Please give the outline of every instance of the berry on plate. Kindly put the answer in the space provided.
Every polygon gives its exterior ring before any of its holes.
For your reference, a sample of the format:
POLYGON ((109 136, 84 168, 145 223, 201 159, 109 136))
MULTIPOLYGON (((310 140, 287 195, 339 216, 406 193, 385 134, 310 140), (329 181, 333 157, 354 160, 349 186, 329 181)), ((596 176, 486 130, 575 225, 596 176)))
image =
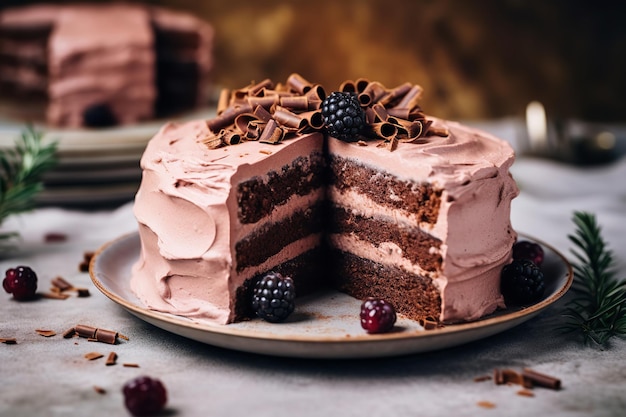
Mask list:
POLYGON ((394 308, 392 304, 382 299, 369 298, 362 303, 360 312, 361 326, 369 333, 382 333, 389 332, 393 327, 396 321, 397 316, 394 308))
POLYGON ((538 244, 533 242, 527 241, 518 241, 513 245, 513 249, 512 254, 514 260, 528 259, 532 261, 533 263, 539 267, 542 265, 544 258, 544 252, 542 247, 538 244))
POLYGON ((160 412, 164 408, 167 401, 167 393, 165 388, 161 381, 147 376, 141 376, 127 382, 124 386, 122 391, 124 396, 125 405, 130 412, 135 416, 146 416, 153 415, 160 412))
POLYGON ((545 291, 545 285, 544 276, 539 267, 534 264, 531 260, 526 259, 515 260, 503 268, 501 276, 501 291, 507 304, 520 305, 529 304, 538 301, 543 295, 545 291))
POLYGON ((252 299, 252 308, 258 316, 267 321, 275 323, 283 321, 295 310, 295 287, 293 281, 290 277, 283 277, 280 273, 274 272, 270 272, 257 282, 254 289, 252 299))
POLYGON ((8 269, 5 274, 5 277, 2 284, 4 289, 7 293, 12 294, 14 299, 21 301, 26 300, 33 299, 35 295, 37 287, 37 275, 30 267, 24 266, 19 266, 17 267, 8 269))

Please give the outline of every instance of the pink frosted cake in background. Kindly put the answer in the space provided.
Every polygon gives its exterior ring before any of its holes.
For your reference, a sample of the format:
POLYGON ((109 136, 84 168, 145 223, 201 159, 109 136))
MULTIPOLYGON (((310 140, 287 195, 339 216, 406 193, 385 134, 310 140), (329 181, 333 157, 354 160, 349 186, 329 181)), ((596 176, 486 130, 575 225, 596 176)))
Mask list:
POLYGON ((142 302, 151 309, 227 325, 251 317, 250 292, 255 282, 270 270, 293 277, 299 296, 329 286, 361 299, 377 296, 393 303, 399 313, 416 320, 430 318, 443 322, 472 321, 505 306, 500 290, 500 269, 511 260, 511 248, 517 237, 510 224, 510 202, 519 192, 509 172, 515 154, 508 143, 483 132, 452 122, 426 117, 417 104, 422 88, 408 83, 392 89, 364 80, 344 83, 339 90, 357 93, 367 126, 358 136, 342 140, 329 136, 319 109, 326 91, 294 73, 284 85, 265 81, 239 90, 223 92, 216 119, 165 125, 149 143, 142 158, 143 179, 135 199, 134 211, 139 224, 141 254, 132 271, 131 288, 142 302))
POLYGON ((213 29, 209 24, 189 15, 160 8, 128 4, 90 5, 37 5, 8 9, 0 13, 0 90, 3 100, 10 99, 16 104, 7 108, 19 108, 15 116, 31 121, 40 119, 52 126, 67 127, 124 125, 166 116, 208 103, 208 78, 212 63, 213 29))

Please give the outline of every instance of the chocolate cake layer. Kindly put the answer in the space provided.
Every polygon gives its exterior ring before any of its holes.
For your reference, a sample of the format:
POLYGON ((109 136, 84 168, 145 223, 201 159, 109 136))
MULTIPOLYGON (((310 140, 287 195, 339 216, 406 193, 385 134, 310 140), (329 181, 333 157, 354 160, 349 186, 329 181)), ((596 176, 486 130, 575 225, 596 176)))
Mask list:
MULTIPOLYGON (((273 272, 278 272, 284 276, 288 276, 294 279, 294 284, 298 297, 312 293, 328 285, 327 281, 328 277, 328 273, 320 260, 324 259, 323 254, 323 249, 318 247, 272 268, 273 272)), ((243 319, 252 317, 254 313, 251 308, 250 302, 254 285, 266 274, 271 271, 264 271, 245 281, 243 285, 237 289, 235 308, 235 320, 240 321, 243 319)))
POLYGON ((377 247, 382 243, 391 242, 402 248, 402 256, 414 264, 418 265, 424 270, 433 272, 441 268, 442 259, 437 249, 435 254, 432 248, 440 249, 441 241, 433 237, 414 225, 399 223, 393 219, 381 217, 369 218, 359 215, 340 207, 333 207, 330 213, 328 233, 354 235, 360 239, 368 242, 377 247))
POLYGON ((383 298, 393 304, 397 312, 416 320, 439 317, 441 302, 439 292, 434 286, 431 279, 406 272, 402 269, 377 263, 345 252, 337 251, 332 251, 330 256, 332 268, 333 287, 354 297, 363 300, 369 297, 383 298))
POLYGON ((260 265, 268 258, 278 253, 286 246, 310 235, 323 232, 323 203, 320 203, 300 211, 294 212, 292 216, 282 221, 271 224, 267 224, 260 229, 248 235, 238 242, 235 247, 236 249, 237 271, 239 272, 250 266, 260 265))
POLYGON ((239 184, 237 191, 237 198, 239 210, 238 217, 242 224, 256 223, 271 213, 275 206, 282 205, 295 194, 301 196, 307 195, 313 191, 324 186, 324 176, 325 160, 321 153, 315 153, 308 156, 297 157, 291 164, 284 166, 276 171, 270 171, 267 175, 267 179, 260 177, 254 177, 239 184))
POLYGON ((375 170, 350 159, 340 157, 333 154, 330 158, 329 171, 329 185, 336 187, 339 191, 350 190, 363 194, 378 204, 385 206, 403 210, 415 214, 420 222, 432 224, 436 222, 441 201, 442 190, 435 189, 429 184, 420 184, 410 181, 401 181, 393 175, 375 170))

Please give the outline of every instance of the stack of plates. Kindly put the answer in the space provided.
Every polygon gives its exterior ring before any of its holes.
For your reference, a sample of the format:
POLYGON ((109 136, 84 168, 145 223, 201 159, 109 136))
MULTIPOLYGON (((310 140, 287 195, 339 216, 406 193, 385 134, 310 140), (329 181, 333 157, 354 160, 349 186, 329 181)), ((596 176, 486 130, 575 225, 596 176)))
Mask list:
MULTIPOLYGON (((96 208, 121 204, 131 200, 136 193, 141 177, 139 162, 148 141, 166 121, 162 120, 135 125, 104 129, 54 129, 41 125, 35 125, 35 129, 44 133, 44 143, 55 141, 57 145, 58 164, 53 170, 47 173, 44 178, 45 189, 37 197, 38 204, 48 206, 73 206, 91 208, 96 208)), ((25 125, 10 121, 0 121, 0 150, 14 147, 16 140, 24 129, 25 125)), ((178 121, 214 117, 216 110, 207 108, 183 115, 174 120, 178 121)))

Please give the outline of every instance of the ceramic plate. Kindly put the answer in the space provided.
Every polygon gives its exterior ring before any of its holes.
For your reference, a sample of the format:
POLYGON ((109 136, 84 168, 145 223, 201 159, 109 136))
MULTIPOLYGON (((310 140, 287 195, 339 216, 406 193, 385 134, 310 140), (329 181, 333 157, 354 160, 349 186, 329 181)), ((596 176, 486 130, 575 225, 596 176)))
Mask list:
MULTIPOLYGON (((134 315, 145 321, 172 333, 212 345, 235 350, 280 356, 310 358, 353 358, 384 357, 434 351, 481 339, 507 330, 532 318, 564 295, 571 285, 573 276, 571 267, 565 258, 553 248, 541 242, 546 255, 543 268, 547 286, 546 296, 539 302, 526 308, 504 310, 475 322, 451 325, 432 330, 425 330, 415 321, 399 317, 393 332, 376 335, 367 334, 360 326, 359 315, 361 302, 344 294, 328 291, 298 299, 296 310, 285 323, 271 324, 258 319, 223 326, 202 322, 196 322, 182 317, 150 310, 144 307, 131 291, 129 285, 131 267, 139 256, 140 242, 138 234, 132 233, 106 244, 98 250, 90 265, 91 278, 96 287, 112 300, 134 315)), ((526 240, 538 241, 524 236, 526 240)))

